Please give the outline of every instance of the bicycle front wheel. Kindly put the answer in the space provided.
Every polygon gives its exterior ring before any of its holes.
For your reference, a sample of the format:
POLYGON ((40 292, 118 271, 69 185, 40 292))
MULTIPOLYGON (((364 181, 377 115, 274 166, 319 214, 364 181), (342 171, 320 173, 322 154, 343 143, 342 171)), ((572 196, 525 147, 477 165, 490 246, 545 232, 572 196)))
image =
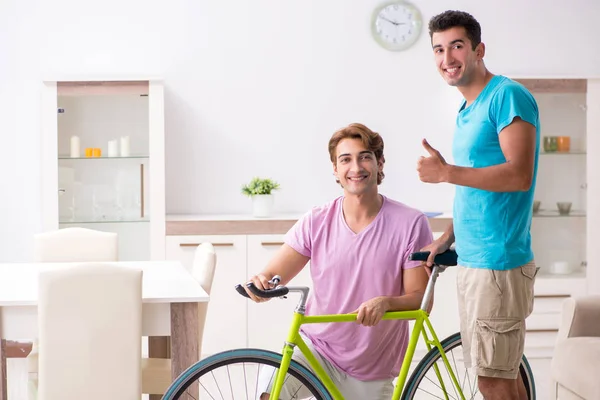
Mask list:
MULTIPOLYGON (((237 349, 218 353, 194 364, 181 374, 170 386, 163 397, 163 400, 195 400, 199 398, 218 399, 260 399, 265 385, 274 384, 276 369, 280 366, 282 355, 274 352, 258 349, 237 349)), ((284 387, 288 388, 286 394, 282 394, 281 399, 305 399, 332 400, 331 396, 316 376, 308 369, 292 359, 285 380, 284 387)))
MULTIPOLYGON (((434 346, 426 355, 416 367, 407 382, 406 387, 401 398, 403 400, 426 399, 461 399, 460 395, 454 384, 438 349, 434 346), (439 377, 435 370, 434 365, 438 366, 439 377)), ((441 345, 452 368, 463 394, 466 399, 484 399, 478 390, 477 376, 473 376, 471 372, 464 367, 462 340, 459 332, 443 340, 441 345)), ((533 374, 525 355, 523 355, 519 370, 520 375, 524 383, 529 400, 535 400, 536 398, 533 374)))

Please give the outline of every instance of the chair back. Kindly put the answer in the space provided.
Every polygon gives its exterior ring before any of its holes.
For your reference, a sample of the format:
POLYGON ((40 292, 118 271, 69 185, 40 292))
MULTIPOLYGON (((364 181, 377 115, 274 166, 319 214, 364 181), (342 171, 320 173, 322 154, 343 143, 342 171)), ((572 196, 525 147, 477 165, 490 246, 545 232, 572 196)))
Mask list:
POLYGON ((85 228, 75 227, 71 227, 49 232, 42 233, 34 235, 34 261, 39 262, 81 262, 114 261, 118 261, 118 238, 117 233, 97 231, 85 228))
POLYGON ((43 400, 128 400, 141 398, 141 344, 142 322, 142 270, 134 268, 102 263, 86 263, 40 272, 38 311, 39 341, 39 378, 38 399, 43 400))
MULTIPOLYGON (((206 293, 210 295, 214 277, 217 259, 214 247, 211 243, 206 242, 199 245, 195 251, 192 267, 192 274, 199 283, 206 293)), ((199 319, 199 339, 199 357, 201 353, 203 334, 209 302, 203 302, 198 305, 199 319)))

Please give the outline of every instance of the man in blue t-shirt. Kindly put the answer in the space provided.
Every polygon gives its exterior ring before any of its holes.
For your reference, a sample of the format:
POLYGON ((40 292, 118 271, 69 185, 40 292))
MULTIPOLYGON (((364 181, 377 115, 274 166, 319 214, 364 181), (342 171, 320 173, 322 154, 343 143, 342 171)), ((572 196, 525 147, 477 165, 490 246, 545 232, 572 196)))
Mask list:
POLYGON ((536 180, 540 132, 538 108, 535 99, 524 86, 508 78, 490 73, 484 63, 485 47, 481 40, 481 26, 470 14, 458 11, 447 11, 432 18, 429 25, 432 46, 438 70, 446 82, 460 91, 464 98, 458 111, 453 143, 454 165, 448 164, 440 153, 423 140, 423 145, 430 155, 419 160, 417 168, 421 181, 431 183, 447 182, 456 185, 452 224, 442 236, 423 250, 431 250, 429 266, 435 254, 442 252, 455 243, 458 259, 457 283, 461 331, 466 367, 476 369, 480 391, 486 399, 528 399, 518 371, 524 347, 525 320, 532 311, 534 279, 537 270, 531 246, 530 232, 533 198, 536 180))

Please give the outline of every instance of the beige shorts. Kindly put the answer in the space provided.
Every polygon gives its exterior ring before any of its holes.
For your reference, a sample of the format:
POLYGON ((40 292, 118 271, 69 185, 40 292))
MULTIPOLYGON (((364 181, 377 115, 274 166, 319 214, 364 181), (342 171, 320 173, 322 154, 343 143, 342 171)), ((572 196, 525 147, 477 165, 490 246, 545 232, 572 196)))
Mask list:
POLYGON ((509 270, 496 270, 473 268, 458 266, 457 281, 460 327, 466 369, 475 368, 477 375, 481 376, 513 379, 517 378, 519 366, 524 351, 525 331, 525 319, 532 313, 534 296, 534 283, 537 270, 534 260, 525 265, 509 270))

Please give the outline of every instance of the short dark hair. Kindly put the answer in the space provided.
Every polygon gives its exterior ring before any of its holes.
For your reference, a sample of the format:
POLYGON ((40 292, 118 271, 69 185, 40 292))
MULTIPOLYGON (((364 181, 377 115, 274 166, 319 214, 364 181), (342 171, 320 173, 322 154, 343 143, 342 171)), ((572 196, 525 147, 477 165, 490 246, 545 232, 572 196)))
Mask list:
POLYGON ((448 10, 431 18, 429 25, 429 30, 430 38, 432 38, 433 34, 437 32, 442 32, 454 27, 463 27, 465 30, 468 38, 471 42, 473 51, 481 42, 481 28, 479 22, 470 14, 464 11, 448 10))

